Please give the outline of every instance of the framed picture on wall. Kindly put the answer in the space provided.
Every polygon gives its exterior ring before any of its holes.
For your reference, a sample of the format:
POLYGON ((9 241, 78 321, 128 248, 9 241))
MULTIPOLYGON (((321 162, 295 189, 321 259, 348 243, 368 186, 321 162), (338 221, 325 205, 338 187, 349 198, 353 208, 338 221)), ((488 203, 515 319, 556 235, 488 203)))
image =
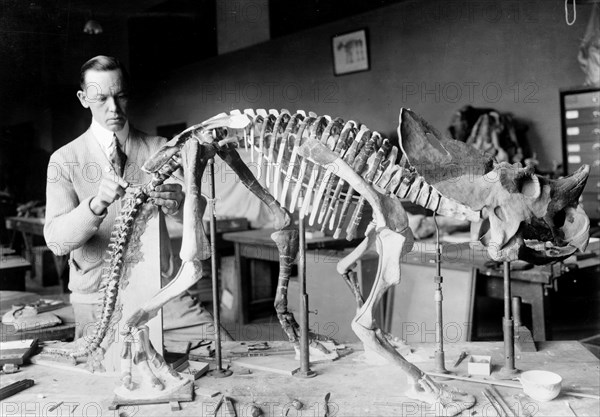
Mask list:
POLYGON ((369 70, 370 67, 369 62, 367 36, 367 29, 359 30, 338 35, 332 36, 332 47, 334 72, 335 76, 340 75, 369 70))

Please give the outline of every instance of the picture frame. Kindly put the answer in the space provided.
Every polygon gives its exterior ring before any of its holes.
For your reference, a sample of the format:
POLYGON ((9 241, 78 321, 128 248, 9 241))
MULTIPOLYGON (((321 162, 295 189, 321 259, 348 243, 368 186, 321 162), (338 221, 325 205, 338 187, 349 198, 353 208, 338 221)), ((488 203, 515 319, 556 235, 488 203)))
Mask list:
POLYGON ((370 68, 368 45, 368 39, 367 28, 332 36, 332 42, 333 67, 335 76, 349 74, 357 72, 368 71, 370 68))

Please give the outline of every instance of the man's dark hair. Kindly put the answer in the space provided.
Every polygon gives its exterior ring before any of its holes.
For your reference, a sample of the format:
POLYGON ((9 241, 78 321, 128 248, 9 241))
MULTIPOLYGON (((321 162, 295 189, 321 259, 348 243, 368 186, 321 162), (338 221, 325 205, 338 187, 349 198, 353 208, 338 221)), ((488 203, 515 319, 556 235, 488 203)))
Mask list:
POLYGON ((80 73, 80 86, 82 90, 85 90, 85 75, 88 71, 92 70, 101 71, 105 71, 120 70, 122 75, 122 79, 126 86, 129 86, 129 75, 126 69, 122 64, 117 58, 107 56, 99 55, 89 60, 82 65, 80 73))

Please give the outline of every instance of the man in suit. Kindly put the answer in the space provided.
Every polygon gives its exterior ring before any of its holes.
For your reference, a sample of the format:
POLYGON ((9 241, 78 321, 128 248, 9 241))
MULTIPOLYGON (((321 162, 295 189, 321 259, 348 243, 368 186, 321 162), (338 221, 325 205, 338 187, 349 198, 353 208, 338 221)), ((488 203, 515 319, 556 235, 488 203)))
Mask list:
MULTIPOLYGON (((69 254, 71 302, 75 313, 77 338, 92 331, 99 318, 103 294, 100 288, 104 253, 108 247, 111 231, 119 210, 119 201, 130 183, 139 184, 147 183, 151 177, 141 170, 141 165, 167 141, 163 138, 144 134, 130 125, 127 115, 129 82, 126 70, 115 57, 98 56, 86 62, 81 68, 80 87, 77 96, 82 106, 90 110, 92 117, 91 125, 86 132, 54 153, 48 166, 45 236, 48 247, 57 255, 69 254)), ((197 337, 214 336, 211 314, 202 310, 187 293, 170 303, 165 309, 165 327, 172 329, 182 328, 193 329, 197 337)), ((181 221, 181 211, 184 195, 180 183, 166 183, 157 187, 150 195, 152 200, 165 214, 181 221)), ((168 236, 164 232, 165 238, 160 242, 162 265, 170 265, 170 270, 160 271, 165 277, 174 271, 168 236)), ((161 228, 166 229, 162 215, 161 228)))

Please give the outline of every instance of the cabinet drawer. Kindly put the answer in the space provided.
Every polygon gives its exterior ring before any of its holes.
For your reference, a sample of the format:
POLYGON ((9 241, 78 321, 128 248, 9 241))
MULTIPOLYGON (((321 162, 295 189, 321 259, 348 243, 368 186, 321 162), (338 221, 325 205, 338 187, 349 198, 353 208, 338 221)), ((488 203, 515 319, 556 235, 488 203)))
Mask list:
POLYGON ((583 124, 592 124, 596 126, 596 127, 600 127, 600 106, 595 106, 597 107, 592 107, 575 109, 565 110, 564 116, 567 126, 579 126, 583 124))
POLYGON ((600 157, 600 140, 596 141, 586 141, 578 142, 574 140, 569 140, 566 146, 567 156, 576 155, 589 155, 591 156, 600 157))
POLYGON ((575 126, 566 126, 566 137, 568 142, 575 141, 600 141, 600 125, 596 124, 582 124, 575 126))
POLYGON ((594 107, 598 108, 600 105, 600 92, 596 91, 597 92, 592 92, 577 94, 570 94, 564 96, 564 105, 566 109, 582 108, 587 107, 594 107))

